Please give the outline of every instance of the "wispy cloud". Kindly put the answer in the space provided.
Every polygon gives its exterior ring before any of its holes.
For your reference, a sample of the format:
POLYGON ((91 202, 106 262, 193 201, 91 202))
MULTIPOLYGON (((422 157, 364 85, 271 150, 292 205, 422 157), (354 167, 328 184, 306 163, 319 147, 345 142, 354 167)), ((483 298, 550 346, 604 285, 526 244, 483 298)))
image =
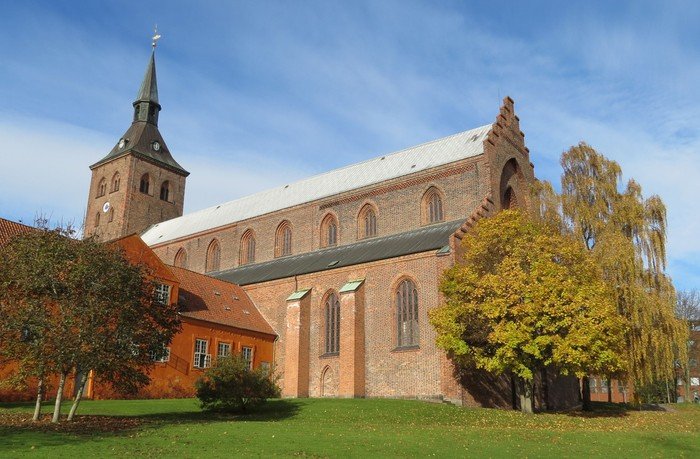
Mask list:
POLYGON ((512 3, 496 10, 490 2, 421 2, 408 0, 375 2, 199 2, 101 3, 58 7, 54 2, 21 2, 5 8, 0 23, 0 137, 0 215, 28 219, 39 209, 81 221, 89 182, 88 166, 107 152, 129 125, 131 106, 148 54, 148 30, 157 19, 164 37, 157 58, 162 101, 161 130, 178 161, 192 172, 187 185, 186 210, 190 211, 444 135, 494 121, 501 97, 513 95, 539 177, 558 183, 560 152, 584 139, 621 164, 626 176, 639 180, 647 194, 659 193, 668 204, 670 271, 681 287, 698 285, 700 248, 697 192, 699 128, 700 37, 695 33, 700 7, 694 2, 611 2, 568 5, 544 2, 512 3))

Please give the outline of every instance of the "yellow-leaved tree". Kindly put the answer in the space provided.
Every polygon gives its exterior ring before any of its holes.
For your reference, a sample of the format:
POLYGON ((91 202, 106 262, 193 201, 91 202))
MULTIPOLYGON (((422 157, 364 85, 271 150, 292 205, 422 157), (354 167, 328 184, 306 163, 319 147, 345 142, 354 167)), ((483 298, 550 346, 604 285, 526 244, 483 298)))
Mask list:
POLYGON ((624 339, 625 325, 617 312, 613 292, 604 281, 599 267, 581 242, 562 233, 557 227, 514 210, 506 210, 491 218, 481 220, 463 240, 464 255, 462 261, 445 272, 441 285, 444 303, 430 312, 430 320, 437 332, 437 344, 451 355, 457 364, 486 370, 494 374, 510 374, 518 378, 522 412, 532 412, 533 377, 545 368, 553 368, 563 374, 573 374, 581 377, 587 374, 616 372, 625 367, 624 339))
MULTIPOLYGON (((625 332, 626 368, 618 376, 632 381, 636 388, 673 378, 675 361, 685 361, 688 330, 684 322, 674 315, 676 298, 672 282, 664 272, 666 265, 666 208, 660 197, 655 195, 643 199, 641 185, 630 179, 624 188, 620 187, 622 171, 618 163, 607 158, 585 143, 580 143, 562 154, 561 161, 563 172, 561 181, 562 189, 560 199, 562 229, 584 243, 602 270, 605 279, 613 291, 617 312, 628 325, 625 332)), ((540 214, 547 222, 557 218, 552 203, 556 201, 550 185, 539 186, 541 199, 540 214)), ((587 382, 584 377, 584 409, 591 400, 587 382)), ((610 377, 616 373, 602 373, 610 377)), ((667 398, 671 398, 669 388, 667 398)))

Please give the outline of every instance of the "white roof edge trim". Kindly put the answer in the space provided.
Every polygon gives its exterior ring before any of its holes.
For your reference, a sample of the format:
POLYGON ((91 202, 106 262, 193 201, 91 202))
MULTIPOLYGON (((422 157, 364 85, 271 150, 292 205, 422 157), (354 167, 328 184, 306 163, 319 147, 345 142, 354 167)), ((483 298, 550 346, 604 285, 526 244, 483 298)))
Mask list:
POLYGON ((266 190, 218 205, 213 206, 150 226, 141 236, 149 247, 277 211, 390 180, 479 155, 483 153, 483 144, 493 125, 490 124, 394 152, 309 177, 289 184, 266 190))

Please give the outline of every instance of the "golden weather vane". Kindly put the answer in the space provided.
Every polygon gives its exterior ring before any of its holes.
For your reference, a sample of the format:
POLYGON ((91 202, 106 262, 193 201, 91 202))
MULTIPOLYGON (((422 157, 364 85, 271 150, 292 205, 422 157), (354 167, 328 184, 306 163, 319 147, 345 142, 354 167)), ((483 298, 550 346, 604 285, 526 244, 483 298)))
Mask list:
POLYGON ((152 38, 152 47, 155 49, 157 45, 157 41, 162 37, 160 36, 162 35, 158 34, 157 23, 154 27, 154 34, 152 38))

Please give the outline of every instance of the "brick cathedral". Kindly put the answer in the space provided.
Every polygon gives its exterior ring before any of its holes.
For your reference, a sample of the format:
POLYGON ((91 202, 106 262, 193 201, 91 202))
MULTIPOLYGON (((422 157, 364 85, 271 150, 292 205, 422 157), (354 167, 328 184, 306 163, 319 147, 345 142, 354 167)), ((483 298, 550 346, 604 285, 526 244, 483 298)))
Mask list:
MULTIPOLYGON (((489 124, 185 215, 183 209, 187 171, 175 160, 158 129, 159 103, 154 52, 151 56, 134 107, 133 123, 104 158, 93 164, 86 218, 86 232, 106 241, 137 233, 163 262, 240 285, 278 336, 274 349, 274 362, 285 397, 398 397, 445 400, 471 405, 512 406, 516 396, 508 378, 493 378, 477 373, 457 374, 444 352, 435 346, 435 333, 428 321, 428 311, 438 306, 440 274, 459 259, 461 238, 477 220, 507 207, 530 205, 529 189, 535 175, 512 99, 506 96, 494 122, 489 124)), ((549 375, 550 407, 577 396, 576 384, 549 375)))

